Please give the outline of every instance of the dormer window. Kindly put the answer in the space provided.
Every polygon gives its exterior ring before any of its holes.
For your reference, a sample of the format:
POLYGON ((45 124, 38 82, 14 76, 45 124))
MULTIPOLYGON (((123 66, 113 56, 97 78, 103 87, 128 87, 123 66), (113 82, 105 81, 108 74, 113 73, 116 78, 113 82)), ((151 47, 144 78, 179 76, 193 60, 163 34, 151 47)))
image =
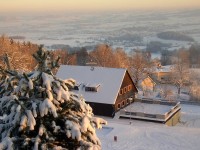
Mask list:
POLYGON ((99 88, 100 88, 100 84, 87 84, 85 87, 85 91, 98 92, 99 88))
POLYGON ((81 84, 80 83, 76 83, 74 87, 74 90, 79 90, 81 84))

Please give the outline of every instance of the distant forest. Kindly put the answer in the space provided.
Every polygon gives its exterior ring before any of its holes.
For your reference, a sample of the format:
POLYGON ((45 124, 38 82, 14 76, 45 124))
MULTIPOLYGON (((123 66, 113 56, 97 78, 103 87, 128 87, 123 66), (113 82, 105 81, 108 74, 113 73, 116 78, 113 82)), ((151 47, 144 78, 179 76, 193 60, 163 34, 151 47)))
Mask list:
POLYGON ((165 31, 167 32, 162 32, 157 34, 157 37, 161 39, 168 40, 185 41, 193 42, 195 40, 193 38, 185 34, 180 32, 170 31, 165 31))
POLYGON ((148 43, 147 46, 147 51, 152 52, 152 53, 155 52, 155 53, 160 52, 163 50, 167 49, 172 46, 170 45, 172 44, 167 43, 163 43, 159 41, 152 41, 148 43))

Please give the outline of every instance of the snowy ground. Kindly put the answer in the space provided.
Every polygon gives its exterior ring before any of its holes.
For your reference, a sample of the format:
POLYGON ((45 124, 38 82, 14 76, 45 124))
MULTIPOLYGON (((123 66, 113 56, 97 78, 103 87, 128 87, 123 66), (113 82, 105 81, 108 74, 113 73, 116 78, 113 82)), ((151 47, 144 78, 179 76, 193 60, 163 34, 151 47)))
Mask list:
POLYGON ((170 100, 175 101, 173 100, 180 101, 189 101, 190 99, 190 95, 185 93, 189 93, 189 91, 188 87, 183 87, 181 88, 181 92, 179 96, 178 94, 178 90, 176 86, 171 84, 160 84, 155 87, 155 92, 145 92, 143 95, 143 91, 139 89, 137 96, 137 98, 142 99, 142 98, 159 99, 166 100, 170 100), (165 90, 170 90, 171 92, 171 94, 168 94, 166 98, 165 99, 162 95, 163 91, 167 91, 165 90))
POLYGON ((97 130, 97 133, 102 143, 102 149, 105 150, 199 150, 200 146, 200 137, 199 139, 200 131, 200 106, 189 105, 181 104, 182 109, 181 118, 181 123, 173 127, 169 127, 165 125, 161 124, 141 121, 132 120, 130 125, 130 119, 118 119, 119 112, 114 119, 109 118, 105 118, 108 122, 107 126, 101 130, 97 130), (117 136, 117 142, 114 141, 114 136, 117 136))

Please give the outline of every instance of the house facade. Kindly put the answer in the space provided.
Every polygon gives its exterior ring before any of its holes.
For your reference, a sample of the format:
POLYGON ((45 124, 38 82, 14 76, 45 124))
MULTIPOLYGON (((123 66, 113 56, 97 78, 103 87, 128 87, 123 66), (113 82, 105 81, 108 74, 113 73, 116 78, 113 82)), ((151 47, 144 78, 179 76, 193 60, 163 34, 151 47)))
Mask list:
POLYGON ((137 89, 130 76, 130 75, 126 69, 110 68, 103 67, 85 66, 78 66, 62 65, 58 71, 57 76, 58 77, 62 79, 72 78, 76 80, 76 85, 73 90, 73 92, 83 96, 88 104, 91 106, 95 115, 99 115, 113 117, 117 111, 131 103, 130 99, 134 98, 136 93, 137 93, 137 89))
POLYGON ((132 102, 130 98, 134 98, 135 96, 136 91, 137 93, 137 89, 134 84, 131 78, 129 73, 128 72, 127 70, 125 73, 124 79, 123 77, 122 83, 120 89, 118 93, 118 95, 116 99, 115 106, 115 111, 117 111, 126 106, 132 102))
POLYGON ((139 80, 139 85, 142 90, 148 92, 154 92, 156 84, 151 77, 148 76, 144 78, 140 81, 139 80))

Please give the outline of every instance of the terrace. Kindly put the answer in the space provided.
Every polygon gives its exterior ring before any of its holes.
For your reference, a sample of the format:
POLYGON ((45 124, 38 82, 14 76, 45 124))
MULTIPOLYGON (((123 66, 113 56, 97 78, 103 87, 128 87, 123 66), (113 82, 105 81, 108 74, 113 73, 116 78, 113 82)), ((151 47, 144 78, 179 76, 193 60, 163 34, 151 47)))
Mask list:
POLYGON ((135 99, 135 101, 130 105, 121 110, 120 111, 120 118, 136 119, 140 120, 149 121, 167 124, 167 125, 172 126, 176 125, 178 123, 180 116, 180 111, 181 109, 180 102, 172 102, 156 100, 140 99, 135 99))

